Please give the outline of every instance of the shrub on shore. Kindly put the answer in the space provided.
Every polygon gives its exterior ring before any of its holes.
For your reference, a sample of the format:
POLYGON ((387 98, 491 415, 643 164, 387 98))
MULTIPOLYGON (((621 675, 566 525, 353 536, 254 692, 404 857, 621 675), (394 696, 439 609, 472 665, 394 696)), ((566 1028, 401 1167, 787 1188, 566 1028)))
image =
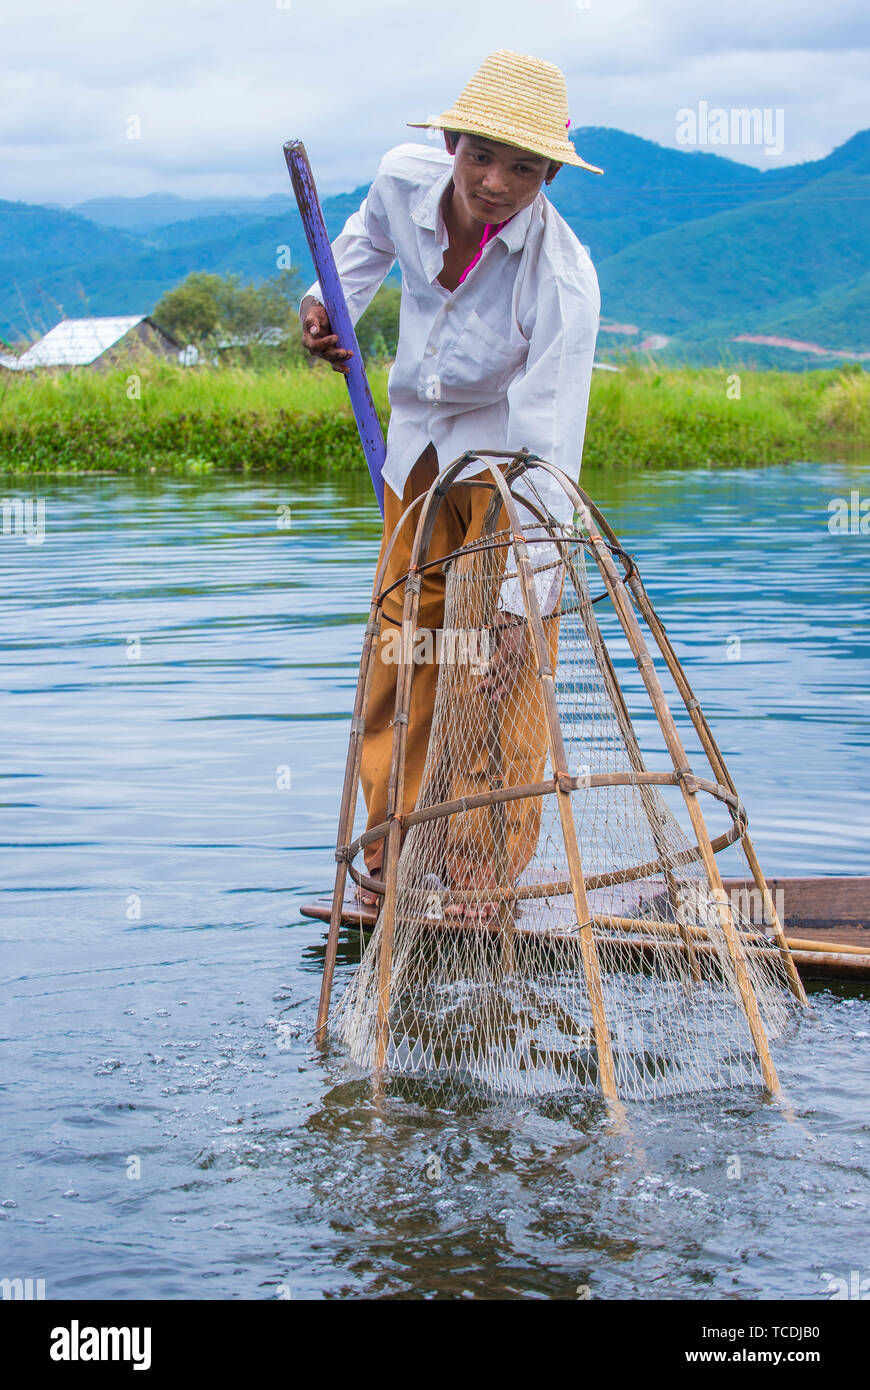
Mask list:
MULTIPOLYGON (((172 362, 138 357, 104 372, 81 369, 33 374, 0 373, 0 468, 7 473, 67 473, 340 472, 366 469, 343 378, 324 367, 284 363, 262 369, 206 365, 184 368, 172 362)), ((804 374, 669 368, 630 362, 618 373, 593 373, 583 467, 706 467, 767 464, 870 445, 870 374, 859 369, 817 371, 804 374)), ((386 367, 373 366, 368 374, 384 427, 388 418, 386 367)))

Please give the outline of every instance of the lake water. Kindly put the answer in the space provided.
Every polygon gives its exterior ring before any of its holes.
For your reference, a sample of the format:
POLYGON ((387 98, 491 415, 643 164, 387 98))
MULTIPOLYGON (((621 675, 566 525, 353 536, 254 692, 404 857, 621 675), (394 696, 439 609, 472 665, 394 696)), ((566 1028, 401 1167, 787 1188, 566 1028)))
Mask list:
MULTIPOLYGON (((300 916, 300 903, 329 891, 345 746, 379 527, 364 483, 93 481, 44 484, 46 537, 40 546, 4 535, 0 551, 4 671, 0 1277, 45 1278, 47 1298, 558 1297, 827 1298, 836 1278, 867 1277, 870 1001, 860 988, 815 989, 814 1011, 774 1053, 790 1110, 749 1092, 629 1108, 630 1133, 615 1131, 594 1099, 521 1106, 447 1099, 420 1086, 389 1086, 381 1099, 337 1047, 320 1054, 311 1045, 325 928, 300 916)), ((867 486, 867 466, 799 464, 779 469, 583 477, 639 566, 732 769, 768 874, 867 874, 870 815, 870 537, 828 532, 828 501, 867 486)), ((617 643, 617 664, 644 741, 650 731, 635 670, 617 643)), ((354 941, 342 940, 338 987, 353 967, 354 941)))

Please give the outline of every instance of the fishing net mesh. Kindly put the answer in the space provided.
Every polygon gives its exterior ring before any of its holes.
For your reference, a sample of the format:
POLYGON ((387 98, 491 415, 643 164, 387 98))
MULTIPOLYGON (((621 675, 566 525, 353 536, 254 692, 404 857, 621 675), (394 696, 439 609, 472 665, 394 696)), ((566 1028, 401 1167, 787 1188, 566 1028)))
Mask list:
MULTIPOLYGON (((586 889, 618 1095, 638 1099, 762 1082, 758 1061, 716 902, 698 853, 664 798, 680 795, 678 787, 586 784, 597 774, 631 774, 644 765, 592 604, 582 527, 559 528, 558 551, 551 530, 526 529, 555 684, 556 700, 569 773, 581 782, 569 796, 586 889)), ((516 1096, 600 1089, 599 1059, 581 929, 572 889, 560 797, 551 792, 451 810, 411 826, 399 856, 385 1065, 392 1073, 445 1074, 516 1096)), ((437 689, 427 758, 417 811, 505 788, 539 784, 553 777, 545 706, 530 634, 504 575, 512 553, 508 534, 499 533, 490 547, 461 550, 449 564, 437 689), (504 698, 494 698, 490 681, 495 644, 513 642, 515 679, 504 698)), ((384 944, 382 918, 330 1022, 357 1062, 370 1067, 375 1057, 380 960, 384 944)), ((737 907, 731 911, 767 1038, 780 1036, 794 1010, 780 949, 737 907)))

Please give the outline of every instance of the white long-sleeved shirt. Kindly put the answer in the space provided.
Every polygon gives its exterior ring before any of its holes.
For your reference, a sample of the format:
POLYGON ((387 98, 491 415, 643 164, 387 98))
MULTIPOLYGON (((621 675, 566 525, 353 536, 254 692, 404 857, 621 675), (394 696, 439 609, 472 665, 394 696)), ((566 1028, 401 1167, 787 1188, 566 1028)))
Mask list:
MULTIPOLYGON (((391 412, 383 477, 400 498, 413 465, 430 440, 434 444, 442 469, 467 449, 529 449, 578 479, 600 309, 599 281, 587 251, 542 192, 493 236, 464 282, 451 292, 438 283, 448 239, 440 202, 452 178, 453 157, 444 150, 408 142, 386 153, 359 211, 351 215, 332 247, 352 321, 356 324, 396 260, 403 274, 398 346, 388 385, 391 412)), ((534 489, 558 519, 570 523, 573 509, 558 486, 538 474, 534 489)), ((461 476, 480 473, 486 462, 472 461, 461 476)), ((306 293, 323 302, 317 282, 306 293)), ((523 604, 507 601, 504 605, 520 612, 523 604)), ((515 491, 526 492, 521 479, 515 491)))

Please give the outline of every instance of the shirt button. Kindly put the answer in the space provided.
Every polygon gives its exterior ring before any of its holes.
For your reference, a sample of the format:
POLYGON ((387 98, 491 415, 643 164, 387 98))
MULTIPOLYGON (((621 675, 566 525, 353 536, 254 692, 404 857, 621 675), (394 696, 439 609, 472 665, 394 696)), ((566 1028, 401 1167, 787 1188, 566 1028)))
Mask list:
POLYGON ((437 352, 437 348, 433 346, 429 346, 427 349, 427 354, 432 355, 436 355, 437 352))
POLYGON ((450 313, 454 307, 453 302, 448 302, 445 306, 445 311, 450 313))

